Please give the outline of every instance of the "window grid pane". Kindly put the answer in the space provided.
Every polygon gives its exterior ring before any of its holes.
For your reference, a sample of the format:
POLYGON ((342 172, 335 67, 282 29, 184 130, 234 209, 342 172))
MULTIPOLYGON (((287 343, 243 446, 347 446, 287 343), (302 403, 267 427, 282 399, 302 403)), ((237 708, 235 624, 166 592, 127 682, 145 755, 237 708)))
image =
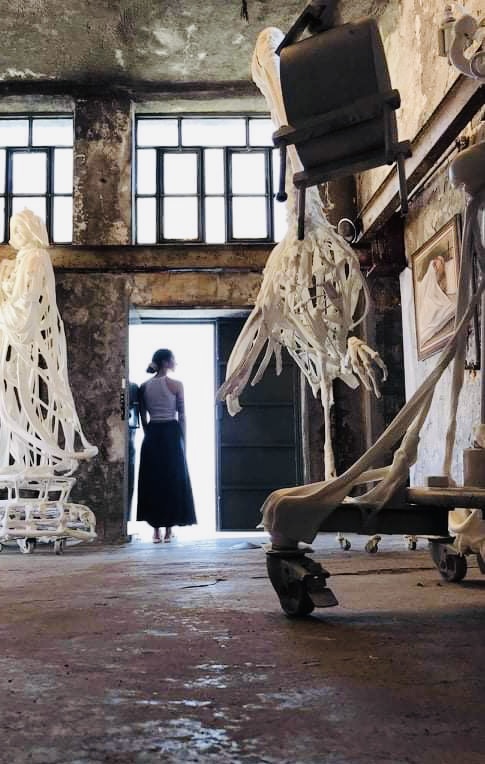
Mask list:
POLYGON ((38 196, 32 197, 24 196, 18 197, 14 196, 12 199, 12 214, 23 211, 25 209, 29 209, 41 218, 46 223, 46 196, 38 196))
POLYGON ((138 119, 137 124, 137 147, 148 146, 156 147, 163 146, 177 146, 179 141, 178 136, 178 119, 171 119, 156 118, 154 119, 138 119))
POLYGON ((163 202, 163 238, 169 240, 197 240, 199 236, 198 213, 198 197, 175 197, 165 196, 163 202))
POLYGON ((0 242, 4 242, 6 237, 5 226, 5 197, 0 197, 0 242))
POLYGON ((73 118, 47 118, 43 119, 37 118, 32 119, 32 146, 73 146, 73 118))
POLYGON ((54 193, 59 194, 72 194, 73 186, 73 153, 72 149, 56 149, 54 152, 54 193))
POLYGON ((53 229, 52 240, 56 243, 68 243, 72 241, 73 231, 73 201, 72 196, 55 196, 53 200, 53 229))
POLYGON ((157 227, 156 202, 156 198, 139 198, 137 201, 137 244, 154 244, 157 240, 157 227))
POLYGON ((163 164, 163 186, 164 194, 168 195, 183 194, 197 194, 199 171, 197 154, 193 153, 168 153, 164 153, 163 164))
POLYGON ((9 216, 28 207, 46 222, 49 240, 67 243, 72 240, 73 143, 73 117, 68 115, 39 117, 33 116, 0 119, 0 152, 0 191, 2 195, 0 203, 0 241, 6 241, 9 236, 9 216))
POLYGON ((266 197, 240 197, 234 196, 232 200, 232 235, 234 239, 264 239, 268 237, 268 227, 266 201, 266 197))
POLYGON ((0 119, 0 146, 5 147, 14 147, 27 146, 28 144, 29 132, 29 119, 0 119))
POLYGON ((265 155, 262 153, 232 153, 231 170, 231 185, 233 194, 248 194, 252 195, 265 194, 266 188, 265 155))
POLYGON ((12 192, 14 195, 19 194, 46 194, 47 190, 47 155, 43 152, 37 152, 33 153, 25 152, 15 152, 12 157, 12 192))
MULTIPOLYGON (((274 219, 272 163, 272 139, 273 126, 269 118, 247 117, 202 117, 156 118, 138 118, 136 130, 137 139, 136 156, 138 162, 143 153, 144 169, 135 168, 137 181, 135 206, 137 213, 135 241, 142 244, 137 226, 144 225, 141 217, 147 209, 151 220, 154 203, 156 212, 155 226, 157 241, 204 241, 208 243, 220 243, 233 240, 271 240, 275 229, 274 219), (138 182, 142 174, 151 178, 149 185, 144 186, 138 182), (161 142, 161 124, 169 140, 161 142), (151 202, 146 208, 138 204, 143 200, 151 202)), ((282 235, 281 214, 277 234, 282 235)))
POLYGON ((156 193, 156 149, 143 149, 137 151, 137 176, 137 194, 152 195, 156 193))
POLYGON ((246 145, 246 127, 244 118, 182 118, 182 144, 185 146, 203 146, 207 147, 218 146, 242 146, 246 145))

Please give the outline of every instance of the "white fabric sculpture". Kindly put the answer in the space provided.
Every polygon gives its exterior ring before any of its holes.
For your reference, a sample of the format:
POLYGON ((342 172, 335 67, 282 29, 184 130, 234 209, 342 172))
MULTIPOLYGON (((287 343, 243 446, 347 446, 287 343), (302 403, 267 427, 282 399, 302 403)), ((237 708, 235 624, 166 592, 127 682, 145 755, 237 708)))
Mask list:
MULTIPOLYGON (((281 371, 281 351, 284 346, 305 376, 315 395, 320 391, 325 423, 324 463, 326 479, 336 475, 329 416, 333 401, 333 381, 338 378, 354 389, 361 382, 378 396, 376 365, 382 369, 384 380, 387 374, 385 366, 377 353, 356 337, 348 335, 366 317, 369 301, 368 288, 361 272, 356 254, 328 221, 323 211, 318 189, 314 187, 306 190, 305 239, 300 242, 297 237, 297 195, 290 178, 287 185, 287 233, 270 254, 264 271, 262 285, 254 307, 236 342, 228 362, 225 381, 218 391, 218 398, 226 400, 228 411, 233 415, 240 411, 238 399, 249 381, 258 357, 265 348, 263 359, 251 382, 254 386, 261 378, 271 359, 275 354, 277 374, 281 371), (358 299, 362 295, 362 308, 358 308, 358 299)), ((275 129, 287 123, 280 84, 279 59, 275 52, 284 35, 277 28, 267 28, 258 37, 252 63, 252 77, 266 99, 275 129)), ((288 147, 288 154, 291 174, 303 169, 294 147, 288 147)))
POLYGON ((54 273, 48 250, 48 239, 44 223, 28 209, 10 218, 10 245, 18 251, 15 260, 4 259, 0 263, 0 483, 7 496, 0 504, 0 539, 54 537, 62 530, 62 536, 71 535, 84 538, 82 527, 88 526, 87 537, 93 538, 95 521, 93 513, 86 507, 67 503, 68 493, 75 480, 66 476, 72 475, 80 459, 89 459, 97 453, 97 448, 89 444, 80 425, 68 379, 66 344, 63 326, 56 304, 54 273), (21 499, 23 490, 37 498, 21 499))

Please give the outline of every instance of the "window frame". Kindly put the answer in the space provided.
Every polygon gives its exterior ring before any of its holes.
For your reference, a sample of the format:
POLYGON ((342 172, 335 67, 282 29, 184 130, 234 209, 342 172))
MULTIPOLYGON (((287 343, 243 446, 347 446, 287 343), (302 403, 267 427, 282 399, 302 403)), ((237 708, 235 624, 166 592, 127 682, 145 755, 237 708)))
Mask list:
POLYGON ((133 244, 140 246, 199 244, 210 246, 220 246, 226 244, 245 244, 274 243, 275 225, 274 205, 273 156, 275 149, 273 145, 250 145, 250 121, 255 119, 268 120, 269 114, 254 113, 236 114, 189 113, 181 115, 144 113, 135 115, 134 126, 133 207, 133 244), (165 197, 193 197, 195 194, 164 194, 163 185, 163 155, 168 154, 180 154, 183 153, 198 154, 197 172, 198 224, 198 237, 193 239, 173 239, 163 237, 163 201, 165 197), (225 120, 232 119, 245 120, 245 145, 183 145, 182 140, 182 120, 196 119, 201 120, 205 118, 209 120, 220 119, 225 120), (264 155, 265 167, 265 194, 254 194, 232 193, 232 158, 235 154, 256 153, 264 155), (267 235, 263 237, 246 238, 233 237, 233 216, 232 201, 233 197, 242 198, 265 198, 265 206, 267 235), (177 134, 178 144, 165 146, 150 144, 138 145, 138 124, 144 120, 158 120, 177 121, 177 134), (224 221, 225 241, 218 243, 206 242, 205 217, 206 199, 221 198, 224 204, 224 221), (151 244, 138 243, 138 199, 155 199, 156 219, 156 241, 151 244), (206 193, 204 155, 205 150, 222 150, 224 186, 222 193, 206 193), (147 194, 138 192, 138 151, 155 150, 156 161, 155 193, 147 194))
POLYGON ((72 240, 64 242, 55 242, 53 237, 54 231, 54 198, 74 198, 74 180, 71 192, 54 192, 55 154, 56 150, 65 149, 72 149, 74 158, 74 113, 35 112, 31 113, 0 114, 0 121, 28 120, 28 143, 24 146, 0 146, 0 151, 5 151, 5 189, 0 195, 4 200, 4 235, 0 244, 7 244, 10 237, 10 220, 12 215, 13 203, 13 198, 34 198, 45 199, 46 207, 46 225, 49 242, 60 246, 72 244, 72 240), (13 168, 14 154, 46 154, 46 193, 13 193, 13 168), (62 144, 48 145, 33 145, 33 123, 35 119, 45 120, 71 119, 73 124, 73 140, 71 145, 62 144))

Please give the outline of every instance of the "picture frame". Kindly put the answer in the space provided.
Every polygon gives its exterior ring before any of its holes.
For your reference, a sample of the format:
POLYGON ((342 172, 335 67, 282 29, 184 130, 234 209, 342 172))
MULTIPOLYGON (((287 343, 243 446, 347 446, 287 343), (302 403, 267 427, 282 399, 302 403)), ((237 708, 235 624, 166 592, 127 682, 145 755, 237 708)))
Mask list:
POLYGON ((416 331, 417 354, 420 361, 428 358, 444 346, 453 333, 456 309, 459 269, 460 237, 460 215, 456 215, 441 228, 422 246, 411 255, 411 263, 413 283, 416 331))

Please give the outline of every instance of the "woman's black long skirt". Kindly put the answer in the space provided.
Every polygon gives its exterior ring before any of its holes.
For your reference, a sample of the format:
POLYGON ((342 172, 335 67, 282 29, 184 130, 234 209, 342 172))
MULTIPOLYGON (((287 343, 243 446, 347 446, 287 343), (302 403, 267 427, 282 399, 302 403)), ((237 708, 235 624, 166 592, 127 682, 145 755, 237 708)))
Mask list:
POLYGON ((153 528, 191 525, 197 523, 191 486, 186 460, 184 442, 179 422, 174 420, 165 422, 149 422, 145 434, 141 449, 138 488, 137 520, 148 522, 153 528))

